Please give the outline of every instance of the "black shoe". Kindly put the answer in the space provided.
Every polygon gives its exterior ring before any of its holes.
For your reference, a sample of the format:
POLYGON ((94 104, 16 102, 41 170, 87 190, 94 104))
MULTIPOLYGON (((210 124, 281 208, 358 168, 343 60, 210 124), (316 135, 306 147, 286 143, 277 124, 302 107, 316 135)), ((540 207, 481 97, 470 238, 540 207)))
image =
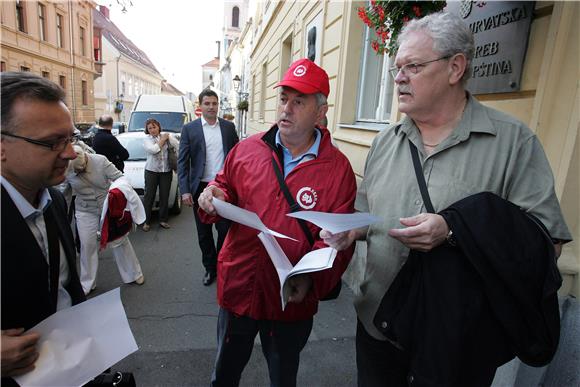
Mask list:
POLYGON ((203 284, 204 286, 208 286, 212 284, 215 281, 216 277, 216 273, 207 271, 205 274, 203 280, 203 284))

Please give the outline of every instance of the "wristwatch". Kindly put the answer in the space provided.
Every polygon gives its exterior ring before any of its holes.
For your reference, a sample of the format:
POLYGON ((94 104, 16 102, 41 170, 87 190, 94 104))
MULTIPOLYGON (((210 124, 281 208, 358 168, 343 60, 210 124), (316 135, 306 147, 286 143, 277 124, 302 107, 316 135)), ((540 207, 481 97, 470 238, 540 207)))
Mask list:
POLYGON ((455 238, 452 230, 450 228, 449 231, 446 237, 447 243, 451 246, 456 246, 457 244, 457 242, 455 238))

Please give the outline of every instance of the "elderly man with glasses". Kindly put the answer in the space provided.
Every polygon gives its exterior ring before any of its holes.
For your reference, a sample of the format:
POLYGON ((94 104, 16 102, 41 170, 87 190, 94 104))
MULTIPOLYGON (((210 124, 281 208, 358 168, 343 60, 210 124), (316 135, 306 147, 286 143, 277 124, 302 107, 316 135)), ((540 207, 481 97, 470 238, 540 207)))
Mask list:
POLYGON ((40 335, 33 332, 24 332, 57 311, 83 301, 85 297, 76 270, 76 254, 73 238, 67 219, 65 201, 61 194, 51 187, 63 182, 69 162, 77 157, 71 144, 76 140, 71 114, 64 103, 64 91, 57 85, 39 76, 29 73, 6 72, 0 74, 1 86, 1 239, 2 274, 1 289, 1 340, 2 386, 16 385, 10 377, 26 373, 33 369, 39 354, 36 345, 40 335))
MULTIPOLYGON (((465 89, 474 52, 474 40, 468 26, 455 15, 438 13, 408 23, 401 33, 394 67, 390 71, 396 84, 399 110, 406 115, 402 120, 386 128, 375 138, 367 158, 364 177, 359 187, 355 206, 358 211, 368 211, 383 218, 384 222, 365 228, 334 235, 326 231, 320 233, 326 243, 340 250, 349 246, 356 240, 366 240, 368 248, 355 302, 358 318, 356 346, 359 386, 392 385, 397 386, 435 382, 418 375, 414 348, 405 347, 399 342, 388 341, 385 333, 390 327, 388 320, 377 325, 375 318, 380 305, 411 252, 435 252, 437 247, 455 245, 454 236, 459 230, 452 230, 444 217, 438 213, 461 200, 482 192, 490 192, 532 214, 544 224, 552 239, 547 238, 549 248, 559 256, 562 243, 569 241, 571 237, 562 215, 554 189, 553 175, 539 140, 525 124, 512 117, 481 104, 465 89), (418 181, 422 174, 434 208, 432 212, 423 198, 418 181), (416 175, 411 149, 418 149, 419 161, 416 175)), ((458 370, 451 380, 438 380, 438 385, 490 385, 493 379, 496 367, 507 360, 501 353, 495 363, 478 363, 478 355, 465 356, 457 361, 458 370)), ((424 346, 433 345, 424 339, 423 333, 436 330, 418 318, 415 323, 424 346)), ((431 364, 449 359, 448 355, 431 357, 431 364)), ((520 236, 513 229, 513 242, 520 236)), ((460 335, 465 327, 460 327, 455 334, 460 335)), ((410 293, 408 285, 400 292, 410 293)), ((480 332, 468 332, 473 338, 480 332)), ((468 304, 462 308, 474 308, 468 304)), ((452 336, 448 344, 458 336, 452 336)), ((442 315, 441 320, 451 316, 442 315)))

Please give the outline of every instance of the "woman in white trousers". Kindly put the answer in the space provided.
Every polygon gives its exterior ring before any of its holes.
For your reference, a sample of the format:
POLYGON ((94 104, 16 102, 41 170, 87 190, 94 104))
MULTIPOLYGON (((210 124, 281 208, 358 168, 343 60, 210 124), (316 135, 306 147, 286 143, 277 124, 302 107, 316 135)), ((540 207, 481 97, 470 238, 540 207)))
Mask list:
MULTIPOLYGON (((86 295, 96 287, 96 278, 98 267, 98 256, 99 242, 97 236, 100 230, 100 219, 105 199, 112 182, 124 175, 103 155, 85 153, 80 147, 74 146, 77 157, 72 163, 67 175, 67 180, 76 196, 75 201, 75 213, 79 237, 81 245, 80 262, 80 278, 83 289, 86 295)), ((130 283, 134 282, 140 285, 144 283, 144 277, 138 259, 127 235, 126 235, 108 244, 116 261, 119 272, 124 283, 130 283)))

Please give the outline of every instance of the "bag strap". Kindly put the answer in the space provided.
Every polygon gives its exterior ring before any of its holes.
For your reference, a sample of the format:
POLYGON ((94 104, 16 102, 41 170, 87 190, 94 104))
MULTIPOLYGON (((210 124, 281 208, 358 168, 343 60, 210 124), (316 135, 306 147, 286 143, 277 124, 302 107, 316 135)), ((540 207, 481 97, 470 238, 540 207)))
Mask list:
POLYGON ((408 139, 413 162, 415 173, 421 194, 424 203, 426 208, 429 213, 435 213, 430 197, 419 158, 418 151, 415 145, 408 139))
MULTIPOLYGON (((300 206, 296 202, 292 196, 285 182, 281 171, 274 157, 272 157, 272 163, 278 182, 283 193, 290 207, 290 212, 296 212, 300 210, 300 206)), ((311 246, 314 245, 314 239, 312 234, 309 229, 304 220, 296 218, 307 239, 311 246)))

